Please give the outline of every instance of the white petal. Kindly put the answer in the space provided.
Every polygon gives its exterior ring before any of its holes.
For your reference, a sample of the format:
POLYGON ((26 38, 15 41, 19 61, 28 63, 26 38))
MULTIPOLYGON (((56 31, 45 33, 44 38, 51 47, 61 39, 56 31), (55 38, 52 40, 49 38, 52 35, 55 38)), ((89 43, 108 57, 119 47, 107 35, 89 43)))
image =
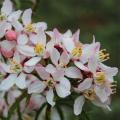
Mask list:
POLYGON ((26 56, 31 56, 31 57, 36 55, 34 51, 34 47, 28 46, 26 45, 20 46, 21 45, 17 46, 18 51, 22 54, 26 56))
POLYGON ((115 76, 118 72, 118 68, 114 67, 110 67, 105 65, 102 63, 100 63, 100 68, 109 76, 115 76))
POLYGON ((60 83, 55 86, 56 90, 57 93, 59 97, 63 98, 69 95, 70 95, 71 92, 70 91, 71 85, 68 79, 64 77, 60 78, 59 77, 59 81, 60 83))
POLYGON ((69 55, 65 52, 63 52, 60 57, 60 64, 63 64, 64 66, 68 64, 70 60, 70 59, 69 55))
POLYGON ((64 68, 59 68, 61 69, 56 69, 56 71, 52 73, 51 71, 51 74, 54 79, 54 80, 58 81, 56 80, 59 80, 59 78, 64 77, 64 68))
POLYGON ((98 62, 94 54, 93 57, 92 55, 88 62, 88 66, 89 70, 93 73, 97 73, 96 72, 98 66, 98 62))
POLYGON ((42 30, 43 31, 47 29, 47 24, 44 22, 39 22, 35 24, 32 25, 38 30, 42 30))
POLYGON ((71 30, 67 30, 63 35, 65 37, 72 37, 72 34, 71 30))
POLYGON ((28 92, 29 94, 34 93, 39 93, 43 92, 43 91, 46 87, 46 86, 43 82, 39 81, 35 81, 35 82, 29 85, 28 88, 28 92))
POLYGON ((39 39, 40 39, 38 35, 39 34, 30 34, 30 41, 34 44, 35 44, 39 43, 39 39))
POLYGON ((47 72, 51 74, 55 73, 56 72, 56 68, 51 64, 48 64, 45 69, 46 69, 47 72))
POLYGON ((109 98, 108 101, 104 102, 106 103, 103 103, 97 99, 91 102, 93 103, 93 104, 99 107, 103 107, 102 108, 107 110, 110 111, 111 111, 111 108, 109 107, 110 103, 109 102, 109 98))
POLYGON ((50 55, 52 63, 55 65, 58 65, 58 61, 60 58, 60 53, 56 50, 58 49, 53 48, 52 51, 51 55, 50 55))
POLYGON ((26 78, 26 74, 22 73, 17 77, 16 81, 15 81, 17 86, 21 89, 27 88, 26 87, 26 80, 25 82, 26 78))
POLYGON ((23 68, 26 73, 30 73, 34 70, 35 66, 24 66, 24 68, 23 68))
POLYGON ((5 40, 3 40, 0 44, 2 48, 8 51, 11 51, 14 47, 15 46, 12 42, 5 40))
POLYGON ((46 43, 46 37, 45 32, 40 30, 38 34, 39 38, 39 42, 43 44, 45 47, 46 43))
POLYGON ((39 57, 34 57, 32 58, 26 62, 25 61, 25 66, 34 66, 42 59, 39 57))
POLYGON ((68 38, 66 37, 62 39, 64 47, 68 50, 67 51, 71 53, 72 51, 75 47, 75 45, 72 38, 68 38))
POLYGON ((22 31, 23 30, 23 26, 22 25, 19 21, 13 20, 11 23, 17 32, 18 31, 22 31))
POLYGON ((73 63, 80 69, 84 71, 88 71, 89 73, 89 69, 80 62, 76 61, 73 63))
POLYGON ((44 67, 36 67, 36 70, 40 77, 44 80, 48 79, 49 77, 50 79, 50 74, 46 71, 44 67))
POLYGON ((28 36, 25 34, 20 34, 17 39, 17 41, 19 45, 23 45, 27 44, 28 40, 28 36))
POLYGON ((8 73, 11 73, 10 67, 11 66, 4 63, 2 63, 0 64, 3 70, 8 73))
POLYGON ((6 30, 10 30, 11 28, 11 24, 6 22, 4 22, 0 24, 0 38, 4 37, 6 30))
POLYGON ((98 86, 96 86, 95 89, 96 94, 99 98, 101 101, 101 102, 105 103, 104 102, 108 100, 108 95, 105 88, 102 88, 98 86))
POLYGON ((9 15, 8 20, 9 22, 10 20, 10 22, 14 20, 18 20, 19 19, 22 12, 21 10, 17 10, 19 11, 11 12, 13 13, 9 15))
POLYGON ((48 103, 52 106, 56 105, 55 104, 54 99, 54 94, 52 89, 51 88, 48 92, 47 90, 46 98, 48 103))
POLYGON ((82 78, 82 76, 81 72, 78 68, 74 67, 70 67, 65 69, 65 74, 67 77, 74 78, 82 78))
POLYGON ((73 35, 74 40, 76 43, 79 42, 80 29, 78 29, 73 35))
POLYGON ((1 9, 1 12, 5 14, 5 15, 9 15, 12 11, 12 2, 9 0, 5 0, 3 3, 3 5, 1 9))
POLYGON ((16 51, 14 54, 14 55, 13 59, 18 63, 22 62, 20 61, 21 59, 20 58, 20 54, 16 51))
POLYGON ((85 101, 85 100, 84 96, 80 96, 77 98, 76 99, 74 103, 74 114, 77 115, 81 114, 83 105, 84 105, 85 101))
POLYGON ((92 81, 94 81, 90 78, 86 78, 83 82, 79 84, 78 89, 79 91, 83 91, 90 88, 92 84, 92 81))
POLYGON ((15 81, 17 77, 17 75, 16 74, 12 74, 10 75, 5 79, 1 82, 0 86, 0 90, 6 91, 10 89, 15 83, 15 81))
POLYGON ((31 24, 31 22, 32 10, 30 9, 28 9, 24 11, 22 18, 23 24, 26 25, 31 24))

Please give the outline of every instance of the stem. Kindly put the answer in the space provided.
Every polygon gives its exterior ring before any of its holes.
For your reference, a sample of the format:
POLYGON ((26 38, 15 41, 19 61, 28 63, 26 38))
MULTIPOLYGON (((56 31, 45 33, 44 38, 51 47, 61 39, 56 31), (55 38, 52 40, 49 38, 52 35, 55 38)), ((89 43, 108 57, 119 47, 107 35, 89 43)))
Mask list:
POLYGON ((46 105, 46 103, 45 103, 41 106, 43 107, 40 107, 36 114, 35 119, 36 120, 38 120, 38 118, 42 111, 46 105))
POLYGON ((21 100, 22 101, 27 95, 27 91, 25 91, 21 96, 17 98, 11 107, 9 108, 7 120, 10 120, 14 112, 18 106, 21 100))
POLYGON ((19 120, 23 120, 22 117, 20 109, 20 108, 19 104, 17 107, 17 111, 19 120))
POLYGON ((35 13, 38 7, 40 0, 36 0, 33 4, 32 9, 34 13, 35 13))
POLYGON ((62 110, 59 105, 58 107, 57 105, 57 110, 61 120, 64 120, 64 115, 62 110))
POLYGON ((85 116, 86 120, 90 120, 89 117, 85 111, 83 109, 83 112, 85 116))
POLYGON ((51 105, 48 104, 46 109, 45 118, 46 120, 50 120, 51 109, 51 105))

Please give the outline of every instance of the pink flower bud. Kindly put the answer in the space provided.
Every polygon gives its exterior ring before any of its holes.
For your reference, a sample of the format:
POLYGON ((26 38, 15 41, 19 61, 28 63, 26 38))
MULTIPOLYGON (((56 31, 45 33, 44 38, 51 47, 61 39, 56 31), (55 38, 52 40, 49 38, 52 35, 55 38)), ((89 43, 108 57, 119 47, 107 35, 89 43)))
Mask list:
POLYGON ((13 41, 17 39, 17 33, 16 32, 12 30, 8 30, 5 35, 6 39, 9 41, 13 41))

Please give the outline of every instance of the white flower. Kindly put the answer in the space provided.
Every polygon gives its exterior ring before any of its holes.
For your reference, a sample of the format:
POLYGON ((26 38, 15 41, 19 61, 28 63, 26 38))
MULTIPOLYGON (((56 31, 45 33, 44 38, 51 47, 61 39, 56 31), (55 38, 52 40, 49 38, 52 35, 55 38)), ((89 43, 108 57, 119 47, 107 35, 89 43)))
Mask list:
POLYGON ((46 98, 49 104, 53 106, 55 105, 54 96, 54 91, 53 93, 54 89, 55 89, 59 97, 63 98, 69 95, 70 95, 70 90, 71 86, 69 81, 68 79, 64 77, 64 72, 61 70, 57 70, 54 66, 49 64, 50 65, 45 66, 47 67, 45 68, 41 66, 36 68, 36 70, 39 75, 42 79, 43 81, 34 82, 33 85, 32 83, 28 90, 29 93, 36 93, 43 92, 46 88, 46 98))
POLYGON ((2 81, 0 85, 0 89, 1 91, 5 91, 9 90, 15 83, 20 89, 22 89, 26 88, 26 82, 25 80, 27 75, 24 73, 23 72, 24 68, 21 63, 20 59, 20 55, 17 53, 15 53, 13 59, 9 61, 11 62, 9 64, 1 63, 1 66, 6 73, 9 73, 8 77, 3 80, 2 81))
POLYGON ((47 24, 44 22, 32 23, 31 17, 32 15, 32 10, 30 9, 26 9, 23 14, 22 17, 23 26, 20 22, 19 22, 15 20, 13 21, 13 25, 17 31, 25 31, 25 32, 30 34, 31 33, 37 33, 38 30, 42 30, 43 31, 47 29, 47 24))
POLYGON ((50 57, 53 64, 60 70, 60 69, 64 70, 65 74, 65 76, 69 77, 70 78, 78 78, 82 79, 82 75, 81 72, 77 67, 73 66, 67 67, 68 63, 70 62, 70 58, 67 52, 65 51, 63 51, 60 55, 60 51, 59 53, 58 50, 55 48, 53 48, 50 54, 50 57))
MULTIPOLYGON (((46 36, 44 32, 45 31, 39 31, 39 33, 37 34, 31 34, 30 37, 30 41, 31 41, 33 45, 31 46, 26 44, 27 41, 25 37, 21 36, 21 42, 19 42, 23 45, 21 46, 22 45, 18 45, 18 48, 17 46, 19 52, 24 55, 26 56, 33 57, 29 59, 25 64, 27 66, 34 66, 44 57, 46 44, 46 36)), ((18 41, 20 41, 19 39, 18 41)))
POLYGON ((12 26, 11 25, 13 21, 18 21, 19 18, 22 12, 21 10, 15 11, 13 11, 12 2, 9 0, 5 0, 3 3, 3 5, 1 9, 0 18, 0 29, 1 27, 0 32, 0 38, 2 38, 5 34, 6 30, 8 30, 12 28, 12 26))

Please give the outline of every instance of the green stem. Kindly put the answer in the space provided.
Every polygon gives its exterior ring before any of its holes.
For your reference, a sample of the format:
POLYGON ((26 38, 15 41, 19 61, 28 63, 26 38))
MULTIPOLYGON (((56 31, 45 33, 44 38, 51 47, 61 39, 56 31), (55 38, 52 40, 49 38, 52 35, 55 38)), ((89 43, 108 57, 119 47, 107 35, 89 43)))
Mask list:
POLYGON ((33 4, 32 8, 33 12, 34 13, 35 13, 38 7, 40 0, 36 0, 33 4))
POLYGON ((11 107, 9 108, 7 120, 10 120, 14 112, 20 103, 20 101, 22 101, 27 95, 27 91, 25 91, 21 96, 17 98, 11 107))
POLYGON ((46 109, 45 118, 46 120, 50 120, 51 116, 50 117, 51 113, 51 105, 48 104, 46 109))
POLYGON ((17 107, 17 111, 19 120, 23 120, 22 117, 20 109, 20 108, 19 104, 17 107))
POLYGON ((39 120, 38 119, 42 111, 46 105, 46 103, 44 103, 39 109, 36 114, 35 119, 35 120, 39 120))
POLYGON ((86 120, 90 120, 89 117, 85 111, 83 110, 84 115, 86 119, 86 120))
POLYGON ((59 115, 61 119, 62 120, 64 120, 64 117, 63 112, 60 106, 57 106, 57 110, 59 115))

